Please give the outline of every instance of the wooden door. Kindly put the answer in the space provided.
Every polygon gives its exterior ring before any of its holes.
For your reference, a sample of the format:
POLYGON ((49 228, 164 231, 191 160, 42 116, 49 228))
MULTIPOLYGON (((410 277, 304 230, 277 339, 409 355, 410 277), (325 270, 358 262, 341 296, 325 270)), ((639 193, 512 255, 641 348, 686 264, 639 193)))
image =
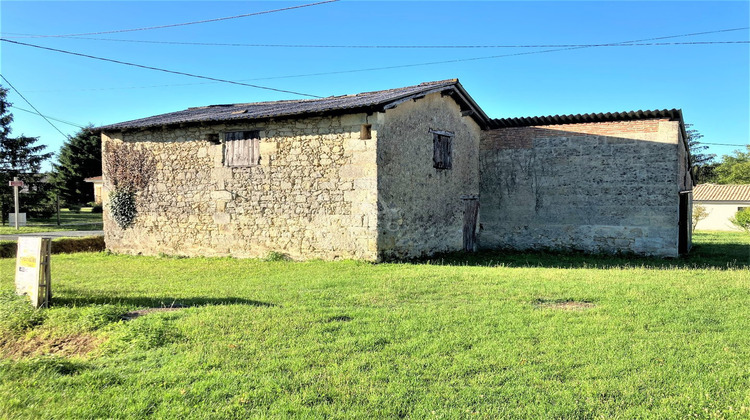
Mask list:
POLYGON ((679 208, 678 237, 678 250, 679 254, 684 254, 688 253, 690 246, 690 236, 691 222, 690 224, 691 216, 689 210, 689 194, 685 193, 680 193, 679 208))
POLYGON ((476 250, 477 243, 477 227, 479 204, 479 197, 463 198, 464 206, 463 244, 463 250, 465 251, 472 252, 476 250))

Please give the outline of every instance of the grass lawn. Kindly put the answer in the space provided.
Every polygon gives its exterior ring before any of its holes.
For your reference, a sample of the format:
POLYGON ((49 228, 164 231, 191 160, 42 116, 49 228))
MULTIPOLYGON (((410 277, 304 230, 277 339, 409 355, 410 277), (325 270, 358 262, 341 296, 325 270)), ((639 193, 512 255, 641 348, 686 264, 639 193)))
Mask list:
MULTIPOLYGON (((416 263, 298 262, 196 258, 189 259, 89 254, 53 255, 54 307, 34 312, 8 292, 0 296, 0 418, 244 418, 248 417, 363 418, 750 418, 750 235, 698 232, 693 256, 679 260, 632 259, 552 254, 491 253, 464 258, 452 256, 416 263), (141 308, 171 308, 123 321, 120 315, 141 308)), ((0 290, 11 291, 14 260, 0 260, 0 290)))
POLYGON ((14 226, 6 224, 0 225, 0 234, 33 233, 55 231, 84 230, 102 230, 102 213, 92 213, 90 207, 84 207, 78 212, 74 212, 67 209, 61 209, 60 214, 60 225, 57 225, 57 216, 53 215, 51 219, 39 219, 29 218, 27 225, 16 230, 14 226))

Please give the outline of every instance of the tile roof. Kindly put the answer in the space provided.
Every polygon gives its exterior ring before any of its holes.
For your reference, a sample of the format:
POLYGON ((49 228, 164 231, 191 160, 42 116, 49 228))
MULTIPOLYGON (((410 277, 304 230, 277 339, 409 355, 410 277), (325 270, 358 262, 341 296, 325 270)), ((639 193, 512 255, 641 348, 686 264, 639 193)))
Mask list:
POLYGON ((461 105, 462 110, 467 109, 474 111, 471 115, 482 126, 486 126, 490 120, 465 91, 457 79, 444 80, 422 83, 418 85, 351 95, 335 96, 319 99, 291 100, 251 103, 216 105, 189 108, 185 110, 98 127, 99 131, 135 129, 207 122, 222 122, 283 117, 304 116, 339 113, 349 113, 365 111, 382 111, 411 98, 417 98, 430 93, 449 91, 453 92, 455 98, 461 105))
POLYGON ((607 113, 574 114, 564 115, 545 116, 493 119, 490 125, 494 128, 517 127, 547 125, 606 122, 636 120, 660 118, 668 118, 675 121, 682 121, 682 112, 678 109, 662 110, 643 110, 607 113))
POLYGON ((98 182, 103 181, 103 176, 100 175, 100 176, 85 178, 84 179, 85 182, 98 182))
POLYGON ((693 192, 693 201, 750 201, 750 184, 744 185, 728 185, 706 184, 699 184, 694 187, 693 192))

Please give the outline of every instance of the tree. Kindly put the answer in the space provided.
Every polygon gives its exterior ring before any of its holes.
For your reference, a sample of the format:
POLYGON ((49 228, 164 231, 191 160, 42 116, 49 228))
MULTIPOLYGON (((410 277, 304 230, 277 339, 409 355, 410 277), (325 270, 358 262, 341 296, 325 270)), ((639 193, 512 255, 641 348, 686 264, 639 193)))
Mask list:
POLYGON ((697 129, 691 128, 693 124, 686 124, 687 141, 691 157, 691 162, 695 176, 696 183, 701 183, 712 182, 714 176, 713 172, 717 164, 713 161, 717 155, 713 154, 704 153, 708 148, 708 146, 702 145, 699 140, 704 136, 699 133, 697 129))
POLYGON ((746 208, 737 212, 734 217, 730 219, 731 223, 748 233, 750 233, 750 208, 746 208))
POLYGON ((16 177, 25 182, 27 193, 22 195, 21 205, 24 211, 37 215, 44 213, 48 206, 46 190, 46 185, 43 181, 44 176, 41 172, 41 166, 43 162, 51 157, 53 153, 44 153, 45 145, 37 145, 38 138, 23 136, 15 138, 10 137, 13 116, 8 109, 11 105, 6 99, 8 90, 0 86, 0 182, 4 185, 0 185, 0 207, 3 222, 14 205, 13 191, 6 183, 16 177))
POLYGON ((84 204, 94 200, 93 188, 91 184, 84 181, 84 178, 102 175, 101 142, 101 137, 94 131, 92 125, 82 129, 75 135, 66 141, 58 154, 57 163, 53 165, 54 169, 49 181, 66 204, 84 204))
POLYGON ((750 145, 746 145, 747 153, 740 150, 735 150, 732 155, 724 155, 721 163, 715 168, 716 178, 716 183, 723 184, 750 184, 750 145))
POLYGON ((704 205, 700 205, 693 206, 692 221, 692 230, 695 230, 698 223, 708 217, 709 213, 704 205))

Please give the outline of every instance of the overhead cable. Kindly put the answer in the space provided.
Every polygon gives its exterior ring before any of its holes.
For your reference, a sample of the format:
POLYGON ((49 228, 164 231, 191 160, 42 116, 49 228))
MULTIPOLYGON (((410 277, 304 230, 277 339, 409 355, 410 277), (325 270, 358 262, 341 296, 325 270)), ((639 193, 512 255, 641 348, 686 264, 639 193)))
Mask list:
POLYGON ((29 113, 37 115, 48 118, 48 119, 59 122, 65 124, 77 127, 82 129, 85 128, 84 126, 71 122, 59 119, 49 116, 41 114, 35 111, 29 110, 15 106, 16 105, 11 105, 12 108, 29 113))
POLYGON ((223 79, 166 69, 155 67, 95 56, 58 49, 31 44, 0 38, 0 41, 51 51, 103 61, 146 69, 196 78, 237 85, 250 87, 284 93, 288 93, 303 96, 315 98, 321 98, 323 97, 310 94, 293 91, 274 88, 223 79))
POLYGON ((15 88, 12 84, 4 75, 0 74, 0 76, 24 101, 39 115, 46 121, 56 130, 62 135, 66 138, 69 138, 69 136, 61 131, 58 127, 54 124, 35 107, 22 93, 15 88))
POLYGON ((147 27, 115 30, 94 32, 70 34, 48 35, 26 35, 21 37, 28 38, 51 38, 72 37, 109 34, 140 31, 169 28, 214 22, 247 17, 261 15, 284 11, 331 3, 341 1, 339 0, 326 0, 318 2, 282 8, 258 12, 244 14, 226 17, 216 18, 196 21, 147 27))

